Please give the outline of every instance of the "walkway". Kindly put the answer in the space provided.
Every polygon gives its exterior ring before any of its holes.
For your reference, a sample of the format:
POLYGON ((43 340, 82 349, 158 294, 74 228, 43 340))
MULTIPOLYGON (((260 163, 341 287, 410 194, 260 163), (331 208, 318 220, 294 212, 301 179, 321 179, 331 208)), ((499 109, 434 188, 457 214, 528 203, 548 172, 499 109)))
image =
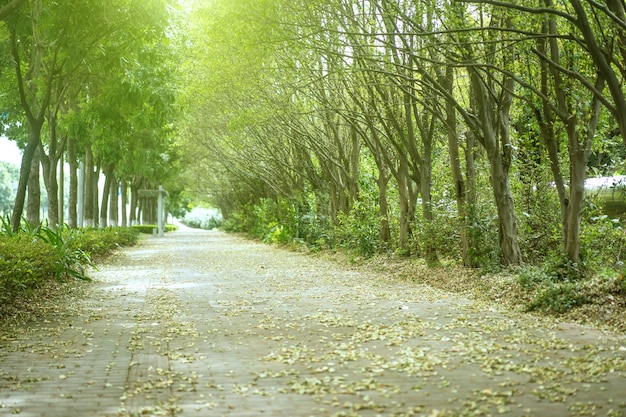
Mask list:
POLYGON ((374 272, 367 274, 341 269, 322 260, 241 240, 221 233, 184 229, 161 238, 147 238, 140 246, 125 250, 94 274, 87 298, 67 307, 67 314, 53 317, 10 334, 0 333, 0 416, 264 416, 626 416, 626 337, 566 323, 558 323, 487 307, 424 286, 392 282, 374 272))

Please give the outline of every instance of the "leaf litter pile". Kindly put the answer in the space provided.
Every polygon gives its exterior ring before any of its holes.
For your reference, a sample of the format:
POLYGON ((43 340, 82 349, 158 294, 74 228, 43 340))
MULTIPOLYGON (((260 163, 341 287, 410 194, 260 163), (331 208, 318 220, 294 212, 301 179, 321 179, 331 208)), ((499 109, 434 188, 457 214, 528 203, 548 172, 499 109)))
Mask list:
POLYGON ((624 334, 517 312, 490 301, 468 298, 424 284, 398 279, 396 273, 383 273, 381 268, 357 270, 326 260, 270 248, 218 233, 182 231, 163 239, 146 239, 140 247, 127 250, 93 275, 97 283, 89 285, 81 302, 56 303, 48 318, 37 317, 0 329, 0 415, 36 415, 36 407, 46 407, 48 415, 74 415, 127 416, 259 416, 535 416, 626 416, 626 339, 624 334))

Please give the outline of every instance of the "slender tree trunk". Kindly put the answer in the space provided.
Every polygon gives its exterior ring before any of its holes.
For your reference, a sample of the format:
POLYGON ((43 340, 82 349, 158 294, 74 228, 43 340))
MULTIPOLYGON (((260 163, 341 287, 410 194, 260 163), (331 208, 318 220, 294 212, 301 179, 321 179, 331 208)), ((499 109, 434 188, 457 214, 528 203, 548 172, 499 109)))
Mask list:
POLYGON ((64 201, 65 189, 64 161, 64 153, 60 153, 59 165, 58 184, 59 184, 58 191, 58 220, 60 225, 64 224, 65 200, 64 201))
POLYGON ((586 166, 588 157, 584 152, 580 151, 572 155, 570 170, 570 194, 568 208, 567 238, 566 243, 565 250, 568 260, 573 263, 579 262, 580 248, 580 231, 581 215, 584 202, 584 187, 586 166))
POLYGON ((48 198, 47 216, 50 227, 55 227, 60 224, 58 214, 59 203, 58 194, 57 167, 56 144, 50 146, 49 155, 46 155, 40 147, 41 163, 43 170, 43 176, 48 198))
MULTIPOLYGON (((457 214, 459 221, 459 226, 461 257, 463 265, 470 267, 476 267, 470 256, 470 243, 468 229, 469 220, 468 215, 466 188, 461 165, 461 159, 459 149, 459 140, 457 128, 457 119, 455 103, 452 99, 446 99, 446 106, 445 123, 447 135, 448 152, 450 159, 451 172, 454 185, 456 203, 457 207, 457 214)), ((441 77, 441 84, 450 97, 453 97, 454 79, 454 67, 447 65, 445 77, 441 77)), ((471 153, 471 149, 466 150, 471 153)))
POLYGON ((410 187, 408 175, 408 168, 405 163, 401 162, 397 178, 396 179, 398 187, 400 212, 399 227, 399 240, 398 245, 401 250, 408 251, 409 249, 409 240, 411 232, 410 229, 410 196, 409 187, 410 187))
POLYGON ((41 198, 40 175, 41 149, 38 147, 32 159, 30 173, 28 180, 28 190, 27 213, 27 221, 32 225, 38 225, 41 221, 41 198))
POLYGON ((93 155, 90 146, 87 146, 85 150, 85 164, 84 187, 84 200, 83 221, 84 227, 95 227, 94 216, 94 185, 93 187, 94 179, 94 166, 93 155))
POLYGON ((131 182, 131 195, 130 212, 130 216, 129 221, 131 226, 138 225, 139 215, 138 211, 139 209, 139 199, 138 197, 140 185, 141 187, 141 182, 133 180, 131 182))
POLYGON ((500 149, 500 139, 494 130, 493 111, 490 107, 488 91, 483 81, 475 69, 470 69, 471 84, 475 100, 482 133, 482 144, 486 151, 490 166, 491 182, 498 215, 499 235, 499 244, 502 254, 502 262, 505 266, 518 265, 521 261, 521 251, 519 246, 516 214, 507 168, 507 162, 503 157, 504 151, 500 149))
POLYGON ((130 200, 129 221, 129 225, 132 226, 137 224, 137 208, 138 204, 137 197, 137 190, 133 184, 131 182, 130 193, 130 200))
POLYGON ((338 215, 339 213, 339 201, 338 194, 335 183, 331 181, 329 183, 329 207, 330 217, 334 225, 337 226, 339 225, 338 215))
POLYGON ((380 223, 379 228, 379 237, 381 241, 387 244, 390 241, 391 237, 389 222, 389 211, 387 197, 387 192, 390 175, 386 173, 384 168, 379 168, 379 174, 377 179, 377 183, 379 192, 378 194, 379 212, 380 223))
POLYGON ((55 227, 59 225, 58 210, 59 203, 58 198, 58 187, 56 166, 52 166, 51 162, 42 162, 44 181, 48 197, 47 217, 50 227, 55 227))
POLYGON ((146 223, 145 213, 146 211, 145 206, 146 208, 146 201, 144 197, 138 199, 137 212, 137 220, 138 224, 142 225, 146 223))
POLYGON ((112 177, 110 184, 109 201, 109 226, 115 227, 118 226, 118 206, 119 202, 118 193, 118 184, 116 178, 112 177))
MULTIPOLYGON (((50 85, 40 87, 48 87, 41 101, 34 106, 29 100, 26 93, 27 83, 24 76, 36 76, 39 70, 41 48, 32 48, 33 66, 23 75, 16 29, 10 29, 11 53, 13 60, 21 105, 25 112, 29 130, 28 142, 23 153, 20 169, 20 176, 13 210, 11 218, 11 227, 14 233, 19 230, 24 209, 28 185, 31 177, 32 161, 36 152, 41 147, 41 131, 45 118, 45 112, 49 104, 50 96, 50 85), (38 107, 37 113, 33 110, 38 107)), ((24 1, 15 1, 2 8, 5 17, 9 16, 14 10, 13 6, 18 6, 24 1)))
POLYGON ((92 193, 93 201, 94 223, 94 227, 100 227, 98 212, 99 204, 99 189, 100 171, 100 167, 98 164, 95 168, 94 174, 92 180, 91 186, 93 189, 93 195, 92 193))
POLYGON ((76 144, 74 138, 68 138, 67 156, 69 167, 69 190, 68 213, 68 223, 70 228, 74 228, 78 227, 77 211, 78 201, 78 178, 77 174, 78 166, 76 156, 76 144))
POLYGON ((121 226, 126 227, 129 225, 127 212, 128 184, 126 180, 122 179, 121 182, 121 226))
POLYGON ((102 199, 100 209, 100 222, 99 226, 103 228, 107 227, 108 217, 108 206, 110 194, 111 186, 112 181, 113 183, 113 174, 114 166, 111 162, 105 169, 104 173, 105 177, 105 181, 103 187, 102 199))
POLYGON ((37 150, 40 145, 40 134, 41 126, 31 126, 31 130, 29 140, 23 154, 20 169, 20 174, 13 212, 12 211, 11 224, 13 232, 17 232, 19 230, 25 204, 27 191, 32 165, 32 161, 37 150))
MULTIPOLYGON (((567 120, 570 124, 568 127, 570 163, 570 195, 568 209, 567 237, 565 251, 569 261, 575 264, 579 262, 580 254, 580 226, 585 192, 584 185, 586 177, 586 171, 593 141, 599 121, 601 109, 601 103, 596 96, 592 101, 591 116, 589 121, 585 128, 585 134, 581 143, 577 129, 576 117, 571 117, 567 120)), ((600 77, 596 83, 596 89, 601 90, 605 80, 600 77)))

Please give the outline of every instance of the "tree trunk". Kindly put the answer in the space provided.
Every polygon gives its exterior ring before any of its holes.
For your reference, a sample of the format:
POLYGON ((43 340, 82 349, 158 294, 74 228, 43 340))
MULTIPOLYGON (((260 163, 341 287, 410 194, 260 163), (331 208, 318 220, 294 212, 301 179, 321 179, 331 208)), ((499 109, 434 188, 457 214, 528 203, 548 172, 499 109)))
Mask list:
POLYGON ((409 240, 411 232, 410 229, 410 199, 409 186, 410 188, 406 163, 401 162, 398 174, 396 179, 398 187, 398 193, 400 210, 399 229, 399 238, 398 245, 399 249, 409 252, 409 240))
POLYGON ((93 207, 94 227, 100 227, 98 212, 99 204, 99 191, 100 169, 99 165, 95 167, 94 174, 92 180, 91 187, 93 188, 93 192, 92 196, 93 200, 93 207))
POLYGON ((11 224, 13 232, 17 232, 19 230, 23 213, 29 179, 32 166, 32 162, 35 153, 40 144, 40 132, 41 126, 31 126, 31 130, 29 140, 23 154, 20 169, 20 174, 13 212, 12 211, 11 224))
POLYGON ((109 226, 115 227, 118 226, 118 205, 119 201, 118 194, 118 185, 117 181, 115 177, 113 177, 110 182, 109 203, 109 226))
POLYGON ((41 149, 38 147, 35 152, 31 162, 30 174, 28 178, 28 190, 27 213, 27 221, 32 225, 38 225, 41 221, 41 199, 40 176, 41 149))
POLYGON ((127 202, 128 192, 128 185, 127 181, 122 179, 121 182, 121 226, 126 228, 129 224, 128 221, 127 210, 127 206, 128 200, 127 202))
MULTIPOLYGON (((41 145, 41 131, 44 121, 45 112, 49 104, 50 94, 50 85, 40 87, 47 87, 47 93, 44 94, 41 102, 37 106, 33 106, 27 97, 26 88, 26 83, 22 71, 21 60, 19 52, 19 42, 17 38, 16 29, 10 30, 11 46, 11 54, 13 59, 17 81, 21 105, 25 112, 29 130, 29 135, 27 144, 24 150, 20 168, 20 176, 13 210, 11 218, 11 227, 14 233, 19 230, 23 213, 29 181, 31 177, 32 161, 36 152, 41 145), (37 107, 40 109, 37 113, 32 110, 37 107)), ((33 48, 32 54, 33 62, 33 66, 29 69, 27 74, 34 77, 38 71, 38 66, 34 63, 40 64, 40 48, 33 48)), ((23 1, 14 1, 2 8, 3 18, 8 16, 15 10, 13 6, 19 6, 23 1)))
MULTIPOLYGON (((568 127, 570 163, 570 194, 568 208, 567 237, 565 251, 569 261, 574 264, 579 263, 580 253, 580 226, 584 201, 586 170, 591 150, 591 146, 596 132, 599 121, 601 108, 601 101, 595 96, 592 101, 591 112, 591 116, 588 123, 584 129, 586 133, 581 144, 579 139, 578 128, 575 116, 568 119, 568 127)), ((596 82, 596 87, 599 91, 604 83, 601 75, 596 82)))
POLYGON ((64 155, 65 154, 61 153, 58 165, 59 165, 58 180, 58 220, 60 225, 64 224, 65 200, 64 202, 65 186, 64 163, 64 155))
MULTIPOLYGON (((467 207, 465 183, 461 166, 461 160, 459 150, 459 141, 457 129, 456 111, 455 102, 451 99, 446 99, 446 106, 445 123, 452 178, 454 186, 457 209, 457 214, 459 221, 459 226, 461 257, 464 266, 472 267, 476 266, 470 257, 470 244, 468 230, 468 211, 467 207)), ((453 97, 454 79, 454 67, 447 66, 445 77, 441 77, 441 84, 450 97, 453 97)), ((471 148, 466 151, 472 153, 471 148)))
POLYGON ((521 261, 521 251, 519 247, 517 227, 517 221, 514 206, 513 196, 511 191, 509 179, 502 169, 500 163, 495 159, 491 165, 492 186, 497 208, 499 227, 499 237, 500 247, 502 251, 502 261, 505 266, 518 265, 521 261))
POLYGON ((88 144, 85 150, 85 164, 84 187, 84 198, 83 221, 84 227, 95 227, 94 216, 94 188, 93 184, 94 180, 94 164, 92 151, 90 146, 88 144))
POLYGON ((570 170, 570 191, 568 207, 567 238, 565 248, 566 256, 570 262, 575 263, 579 262, 580 248, 580 231, 581 215, 584 202, 584 188, 586 165, 586 155, 580 151, 572 155, 570 170))
POLYGON ((114 164, 111 163, 106 166, 104 174, 105 176, 105 181, 103 187, 102 199, 101 203, 100 214, 100 222, 99 227, 107 227, 108 221, 108 209, 109 195, 111 188, 111 183, 113 182, 113 178, 114 164))
POLYGON ((489 103, 489 94, 485 85, 476 69, 470 69, 470 80, 476 104, 482 134, 481 143, 486 150, 490 166, 491 182, 498 215, 499 235, 499 244, 502 254, 502 262, 504 266, 518 265, 521 261, 521 251, 519 246, 517 224, 514 202, 509 180, 507 167, 508 161, 502 156, 506 154, 506 150, 500 150, 500 139, 494 129, 494 119, 493 110, 489 103))
POLYGON ((132 180, 131 183, 131 197, 130 212, 130 216, 129 221, 131 226, 140 224, 139 221, 139 190, 141 186, 141 181, 132 180))
POLYGON ((76 144, 74 139, 68 137, 67 158, 69 166, 69 190, 68 213, 68 223, 70 228, 74 228, 78 227, 77 211, 78 201, 78 178, 77 174, 78 166, 76 156, 76 144))
POLYGON ((379 174, 377 179, 377 183, 379 191, 378 196, 380 225, 379 226, 379 237, 382 242, 388 244, 391 238, 389 222, 389 213, 387 197, 387 191, 390 175, 386 173, 384 169, 379 168, 379 174))
POLYGON ((59 225, 58 210, 59 203, 58 200, 58 187, 56 166, 53 166, 48 158, 44 157, 42 161, 43 173, 44 181, 48 197, 48 206, 47 210, 48 218, 48 223, 50 227, 55 227, 59 225))
MULTIPOLYGON (((43 170, 43 176, 48 198, 48 205, 47 209, 48 221, 49 226, 54 227, 58 226, 60 224, 58 215, 59 209, 57 170, 58 159, 56 153, 56 139, 53 132, 50 139, 50 144, 49 155, 46 155, 44 151, 40 147, 41 163, 43 170)), ((49 122, 53 125, 55 122, 49 122)))

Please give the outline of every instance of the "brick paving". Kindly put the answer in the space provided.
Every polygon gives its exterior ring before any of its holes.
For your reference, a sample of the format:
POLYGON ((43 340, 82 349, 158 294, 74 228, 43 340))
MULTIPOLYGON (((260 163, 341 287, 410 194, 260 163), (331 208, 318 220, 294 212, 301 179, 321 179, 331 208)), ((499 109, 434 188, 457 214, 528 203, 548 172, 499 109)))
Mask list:
POLYGON ((621 334, 504 311, 416 284, 393 282, 380 275, 346 270, 314 257, 283 251, 216 232, 196 231, 184 228, 161 238, 146 238, 139 246, 123 251, 93 274, 86 297, 67 307, 69 313, 0 333, 0 416, 332 416, 448 416, 475 415, 626 416, 626 338, 621 334))

